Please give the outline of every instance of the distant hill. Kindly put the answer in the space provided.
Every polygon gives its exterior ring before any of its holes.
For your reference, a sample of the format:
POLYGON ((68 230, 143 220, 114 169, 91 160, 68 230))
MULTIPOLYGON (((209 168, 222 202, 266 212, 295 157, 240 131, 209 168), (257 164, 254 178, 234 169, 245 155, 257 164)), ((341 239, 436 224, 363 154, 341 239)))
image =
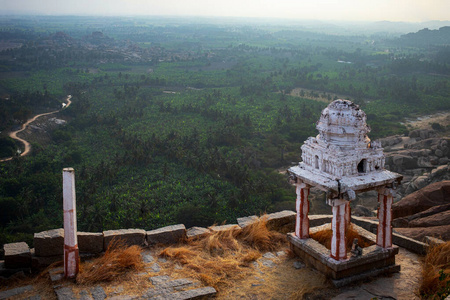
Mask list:
POLYGON ((438 30, 431 30, 427 28, 422 29, 415 33, 410 33, 403 35, 398 39, 397 39, 395 43, 404 46, 423 47, 427 47, 433 45, 437 45, 441 46, 450 45, 450 26, 440 27, 438 30))

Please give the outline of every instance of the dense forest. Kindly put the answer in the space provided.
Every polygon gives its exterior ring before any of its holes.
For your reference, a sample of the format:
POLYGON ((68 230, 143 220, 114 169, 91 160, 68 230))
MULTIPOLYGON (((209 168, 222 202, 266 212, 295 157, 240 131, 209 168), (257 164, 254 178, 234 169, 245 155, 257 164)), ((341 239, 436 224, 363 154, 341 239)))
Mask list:
POLYGON ((278 171, 300 160, 300 146, 307 137, 316 135, 315 123, 324 107, 335 98, 347 98, 359 104, 367 114, 372 138, 408 133, 408 129, 400 123, 406 117, 450 109, 449 27, 436 30, 425 30, 396 37, 317 33, 287 25, 267 25, 231 22, 223 24, 144 18, 35 17, 31 19, 1 17, 0 25, 0 157, 14 156, 13 160, 0 163, 0 243, 26 240, 32 245, 32 233, 62 227, 62 168, 74 167, 76 174, 78 226, 80 231, 99 231, 117 228, 140 228, 149 229, 183 222, 187 227, 232 221, 237 217, 294 208, 295 191, 278 171), (73 103, 53 116, 66 121, 63 125, 37 129, 26 136, 32 143, 31 155, 19 157, 16 150, 24 146, 8 137, 8 133, 36 114, 60 109, 68 94, 73 103))

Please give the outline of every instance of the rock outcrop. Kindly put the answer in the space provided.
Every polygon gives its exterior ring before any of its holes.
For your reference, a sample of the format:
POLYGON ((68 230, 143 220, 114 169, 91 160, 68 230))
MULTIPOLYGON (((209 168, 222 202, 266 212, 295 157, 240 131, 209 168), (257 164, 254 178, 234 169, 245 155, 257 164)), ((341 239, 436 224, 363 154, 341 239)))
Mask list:
POLYGON ((444 240, 450 240, 450 180, 431 184, 405 197, 401 200, 393 205, 393 224, 395 231, 399 233, 420 241, 425 241, 427 236, 437 237, 444 240))
POLYGON ((446 180, 448 181, 444 181, 431 184, 405 197, 401 200, 393 205, 393 217, 394 219, 407 216, 410 216, 437 206, 448 204, 450 203, 450 180, 446 180))

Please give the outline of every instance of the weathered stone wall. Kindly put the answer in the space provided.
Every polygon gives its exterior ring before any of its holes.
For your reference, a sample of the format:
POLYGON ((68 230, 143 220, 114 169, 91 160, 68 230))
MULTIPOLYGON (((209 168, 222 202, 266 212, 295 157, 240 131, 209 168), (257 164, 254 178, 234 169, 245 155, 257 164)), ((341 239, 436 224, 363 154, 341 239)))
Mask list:
MULTIPOLYGON (((106 250, 111 242, 115 239, 119 239, 123 241, 128 245, 138 245, 144 247, 150 247, 157 244, 163 244, 168 245, 175 244, 188 238, 195 238, 214 231, 225 230, 234 226, 238 228, 247 226, 260 219, 256 216, 251 216, 237 219, 237 224, 232 224, 217 226, 212 226, 208 228, 198 227, 193 227, 186 230, 185 225, 181 224, 168 226, 149 231, 141 229, 126 229, 110 230, 98 233, 82 232, 77 232, 78 247, 81 254, 94 255, 98 254, 106 250)), ((34 244, 35 248, 30 249, 28 245, 24 242, 8 244, 4 244, 5 256, 5 268, 12 269, 25 269, 38 268, 50 265, 55 262, 63 260, 64 246, 64 230, 60 228, 41 232, 34 234, 34 244)), ((267 224, 270 229, 282 232, 292 231, 295 224, 295 212, 289 211, 283 211, 267 215, 267 224)))
MULTIPOLYGON (((197 238, 214 231, 226 230, 232 228, 243 228, 259 220, 257 216, 237 218, 237 224, 230 224, 206 228, 200 227, 193 227, 186 230, 184 224, 172 225, 149 231, 141 229, 122 229, 105 231, 101 233, 77 232, 80 253, 90 255, 96 255, 106 250, 110 242, 114 239, 121 239, 128 245, 138 245, 144 247, 151 247, 157 244, 172 245, 187 239, 197 238)), ((20 270, 45 267, 55 262, 63 260, 64 234, 64 229, 54 229, 34 234, 34 240, 35 248, 31 250, 25 242, 13 243, 4 245, 5 255, 5 261, 4 265, 6 269, 2 269, 0 261, 0 277, 3 271, 6 275, 12 269, 20 270)), ((296 212, 286 210, 266 215, 268 229, 285 233, 294 231, 296 212)), ((417 253, 424 253, 428 245, 404 236, 394 233, 394 243, 417 253)), ((378 221, 352 216, 352 222, 376 234, 378 221)), ((311 227, 319 226, 331 222, 332 215, 309 215, 311 227)))

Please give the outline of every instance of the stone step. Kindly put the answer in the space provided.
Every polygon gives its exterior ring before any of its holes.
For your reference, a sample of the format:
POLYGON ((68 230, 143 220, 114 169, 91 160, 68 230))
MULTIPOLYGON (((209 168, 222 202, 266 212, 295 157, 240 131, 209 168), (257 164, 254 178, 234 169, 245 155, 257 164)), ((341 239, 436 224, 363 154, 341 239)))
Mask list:
POLYGON ((169 295, 161 295, 156 297, 151 299, 164 300, 168 299, 175 300, 185 300, 198 299, 215 295, 218 292, 212 287, 202 287, 204 288, 199 288, 186 291, 184 291, 173 293, 169 295))
POLYGON ((20 287, 0 292, 0 298, 1 300, 11 298, 22 294, 29 291, 33 290, 33 286, 32 285, 28 285, 26 286, 20 287))

